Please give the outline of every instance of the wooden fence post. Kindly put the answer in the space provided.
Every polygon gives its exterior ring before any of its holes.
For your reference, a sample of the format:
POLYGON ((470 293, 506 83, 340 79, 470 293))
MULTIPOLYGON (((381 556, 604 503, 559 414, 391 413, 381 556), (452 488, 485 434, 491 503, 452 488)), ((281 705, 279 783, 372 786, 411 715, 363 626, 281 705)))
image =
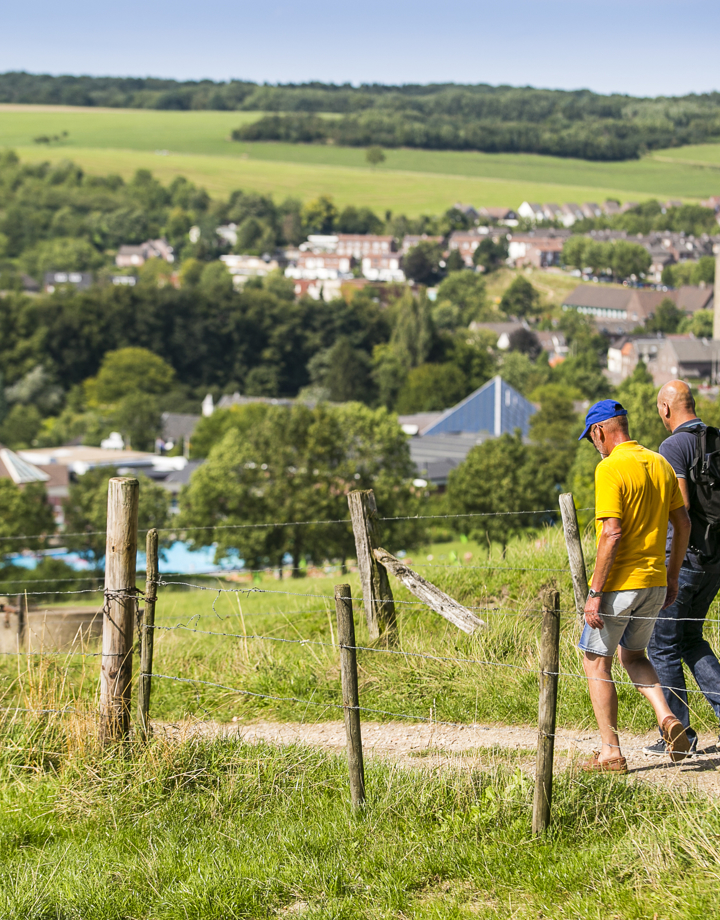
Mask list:
POLYGON ((395 642, 397 625, 394 601, 386 569, 374 556, 373 551, 380 547, 376 505, 374 491, 351 491, 348 496, 348 501, 354 535, 366 617, 370 638, 374 640, 384 636, 389 643, 395 642))
POLYGON ((357 808, 363 805, 365 801, 364 771, 360 720, 355 635, 350 585, 345 584, 335 586, 335 597, 339 646, 341 658, 341 677, 344 718, 346 730, 351 800, 353 806, 357 808))
POLYGON ((147 532, 146 543, 146 583, 144 612, 140 632, 140 644, 141 670, 138 683, 138 715, 142 740, 146 741, 149 735, 149 712, 151 689, 151 677, 153 662, 155 608, 157 596, 158 562, 158 530, 152 529, 147 532))
POLYGON ((136 592, 136 566, 139 484, 137 479, 112 477, 109 481, 105 576, 105 605, 104 609, 100 699, 100 738, 103 742, 126 739, 129 730, 135 610, 137 605, 136 592))
POLYGON ((559 661, 560 619, 560 596, 558 590, 549 590, 544 597, 540 655, 540 683, 536 769, 532 823, 532 832, 536 835, 542 834, 550 824, 551 814, 554 747, 556 720, 559 661))
POLYGON ((576 608, 579 615, 583 615, 588 593, 588 583, 577 515, 572 493, 564 493, 559 496, 559 501, 567 550, 573 585, 576 608))

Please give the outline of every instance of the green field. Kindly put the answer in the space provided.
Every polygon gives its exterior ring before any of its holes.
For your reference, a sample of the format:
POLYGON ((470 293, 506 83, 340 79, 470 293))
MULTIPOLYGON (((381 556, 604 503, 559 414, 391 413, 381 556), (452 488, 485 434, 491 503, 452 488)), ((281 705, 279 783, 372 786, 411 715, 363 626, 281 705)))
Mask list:
POLYGON ((138 168, 149 168, 165 181, 181 174, 206 187, 213 195, 225 195, 237 188, 307 198, 330 193, 341 206, 349 203, 414 215, 440 212, 459 200, 481 205, 517 207, 523 200, 552 201, 601 201, 610 196, 625 201, 651 197, 700 198, 720 192, 720 145, 699 145, 656 153, 636 162, 600 163, 525 154, 489 154, 451 151, 387 150, 385 163, 376 169, 367 166, 364 149, 316 145, 294 145, 275 143, 233 143, 229 138, 232 128, 260 117, 261 113, 200 111, 190 112, 1 105, 0 110, 0 147, 12 147, 26 160, 72 158, 89 172, 131 175, 138 168), (66 139, 49 145, 32 143, 35 137, 60 135, 66 130, 66 139))

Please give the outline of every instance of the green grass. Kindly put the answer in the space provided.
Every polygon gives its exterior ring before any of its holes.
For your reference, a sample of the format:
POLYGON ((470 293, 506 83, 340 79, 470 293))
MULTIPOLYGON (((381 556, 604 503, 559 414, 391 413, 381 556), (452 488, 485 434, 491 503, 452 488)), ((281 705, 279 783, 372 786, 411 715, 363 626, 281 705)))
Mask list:
MULTIPOLYGON (((541 592, 544 585, 556 583, 561 593, 562 624, 561 671, 574 675, 560 678, 558 725, 593 730, 594 722, 577 647, 579 629, 561 533, 557 529, 511 545, 504 560, 496 550, 489 564, 484 548, 469 542, 439 543, 409 557, 421 573, 486 619, 488 629, 470 638, 421 605, 395 582, 401 655, 359 651, 361 707, 425 719, 462 722, 535 724, 537 716, 541 592), (433 660, 422 655, 471 661, 433 660)), ((260 717, 293 721, 330 721, 340 718, 339 654, 337 650, 333 585, 348 580, 357 599, 361 594, 356 573, 344 578, 339 573, 323 577, 235 585, 239 593, 219 593, 214 586, 202 591, 162 587, 157 608, 154 673, 198 682, 154 679, 151 717, 161 721, 188 719, 245 720, 260 717), (263 696, 251 696, 235 692, 243 689, 263 696), (209 686, 200 681, 222 684, 226 689, 209 686), (237 635, 267 637, 244 640, 237 635), (307 640, 306 644, 276 640, 307 640)), ((61 655, 18 662, 7 658, 0 665, 5 704, 53 707, 67 704, 93 709, 97 697, 99 658, 65 658, 61 655)), ((653 710, 631 685, 620 684, 620 728, 642 732, 654 728, 653 710)), ((693 723, 701 730, 712 730, 715 723, 710 707, 701 695, 692 693, 693 723)), ((354 602, 358 645, 370 646, 360 601, 354 602)), ((712 642, 720 637, 717 622, 706 627, 712 642)), ((394 716, 368 713, 363 718, 388 721, 394 716)), ((218 581, 217 588, 232 589, 234 585, 218 581)), ((588 541, 585 552, 590 560, 594 552, 588 541)), ((709 617, 718 619, 717 602, 709 617)), ((177 580, 203 583, 191 577, 177 580)))
MULTIPOLYGON (((411 767, 374 759, 366 763, 368 803, 359 815, 350 810, 346 759, 300 746, 249 745, 235 739, 171 741, 159 734, 148 744, 102 749, 97 742, 96 706, 99 658, 73 663, 59 655, 3 662, 4 702, 52 708, 72 702, 77 712, 64 715, 7 713, 0 718, 0 916, 12 920, 217 920, 270 917, 464 920, 468 918, 672 920, 714 915, 720 866, 720 800, 624 779, 580 774, 572 766, 554 779, 553 830, 541 841, 530 836, 532 787, 524 751, 482 750, 475 758, 454 756, 442 771, 416 757, 411 767)), ((477 657, 507 668, 359 651, 361 705, 429 717, 466 721, 534 723, 537 709, 537 676, 516 668, 538 668, 538 592, 554 580, 560 589, 562 610, 572 609, 569 577, 560 570, 567 563, 559 533, 554 530, 512 543, 504 558, 466 539, 436 544, 410 555, 414 567, 468 605, 485 606, 488 632, 469 640, 426 609, 398 603, 401 650, 450 657, 477 657)), ((155 671, 173 676, 194 677, 275 696, 297 696, 318 706, 244 697, 215 688, 155 680, 151 713, 157 719, 337 719, 340 696, 332 586, 347 579, 359 595, 357 575, 328 574, 278 582, 269 577, 234 586, 244 593, 191 590, 161 586, 157 623, 170 629, 157 630, 155 671), (310 640, 322 646, 214 636, 191 629, 310 640)), ((592 726, 584 680, 561 677, 558 725, 592 726)), ((649 708, 632 688, 621 687, 621 726, 645 730, 653 724, 649 708)), ((561 670, 578 673, 577 617, 563 616, 561 670)), ((358 644, 368 644, 360 603, 355 604, 358 644)), ((709 709, 698 706, 692 718, 700 728, 710 721, 709 709)), ((212 587, 208 578, 181 579, 212 587)), ((397 600, 412 599, 394 584, 397 600)), ((717 624, 711 624, 708 637, 717 642, 717 624)))
POLYGON ((459 199, 477 204, 518 206, 524 199, 553 202, 595 200, 614 197, 624 201, 656 197, 700 198, 716 193, 720 145, 708 144, 657 152, 638 161, 602 163, 525 154, 491 154, 452 151, 388 150, 386 162, 376 169, 367 166, 364 149, 317 145, 232 142, 228 137, 235 126, 257 119, 262 113, 216 112, 179 112, 0 105, 0 147, 14 147, 25 160, 74 158, 84 169, 96 173, 116 172, 128 177, 138 168, 150 168, 165 181, 181 174, 204 186, 214 195, 226 195, 236 188, 307 198, 331 193, 340 205, 351 203, 412 215, 441 212, 459 199), (49 146, 32 143, 38 135, 58 135, 67 130, 66 140, 49 146))
POLYGON ((83 746, 55 725, 9 723, 3 724, 0 766, 0 913, 5 920, 229 920, 275 916, 380 920, 447 918, 584 918, 636 920, 714 917, 719 876, 720 803, 610 777, 589 777, 569 771, 555 778, 552 833, 539 841, 530 834, 532 783, 516 765, 516 755, 487 753, 472 770, 459 763, 447 769, 402 768, 375 760, 366 766, 368 802, 358 815, 350 812, 345 759, 300 747, 249 746, 238 741, 167 743, 102 751, 88 743, 83 746))

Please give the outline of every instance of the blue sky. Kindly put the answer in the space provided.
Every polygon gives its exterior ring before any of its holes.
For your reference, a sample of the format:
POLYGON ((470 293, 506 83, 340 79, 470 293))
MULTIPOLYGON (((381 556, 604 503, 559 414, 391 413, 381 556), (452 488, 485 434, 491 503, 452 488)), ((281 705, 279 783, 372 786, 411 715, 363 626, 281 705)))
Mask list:
POLYGON ((146 0, 142 3, 107 3, 85 0, 4 0, 0 30, 0 69, 36 72, 225 79, 233 77, 272 82, 316 80, 339 82, 480 82, 625 92, 637 95, 679 94, 720 89, 720 57, 716 49, 720 26, 720 3, 706 0, 573 0, 448 0, 444 3, 400 0, 313 0, 305 3, 274 0, 252 3, 223 0, 146 0))

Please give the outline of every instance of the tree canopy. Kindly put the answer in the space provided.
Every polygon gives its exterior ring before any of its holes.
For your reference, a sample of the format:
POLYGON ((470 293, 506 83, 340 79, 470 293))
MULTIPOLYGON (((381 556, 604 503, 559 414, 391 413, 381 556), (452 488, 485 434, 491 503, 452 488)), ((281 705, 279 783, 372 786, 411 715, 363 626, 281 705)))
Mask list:
MULTIPOLYGON (((291 556, 295 570, 306 556, 319 562, 326 558, 343 560, 355 550, 349 524, 308 524, 304 521, 347 520, 347 493, 354 489, 373 488, 382 514, 390 516, 411 514, 417 500, 411 483, 414 473, 406 438, 393 416, 382 409, 372 410, 355 402, 336 408, 321 404, 314 409, 296 403, 292 408, 272 407, 241 435, 239 429, 233 425, 211 449, 206 463, 198 469, 182 492, 179 524, 194 541, 217 543, 217 559, 236 549, 250 567, 281 564, 286 553, 291 556), (276 522, 290 526, 246 526, 268 525, 276 522), (210 528, 197 534, 194 527, 210 528)), ((398 550, 419 537, 418 523, 384 527, 384 541, 398 550)))

